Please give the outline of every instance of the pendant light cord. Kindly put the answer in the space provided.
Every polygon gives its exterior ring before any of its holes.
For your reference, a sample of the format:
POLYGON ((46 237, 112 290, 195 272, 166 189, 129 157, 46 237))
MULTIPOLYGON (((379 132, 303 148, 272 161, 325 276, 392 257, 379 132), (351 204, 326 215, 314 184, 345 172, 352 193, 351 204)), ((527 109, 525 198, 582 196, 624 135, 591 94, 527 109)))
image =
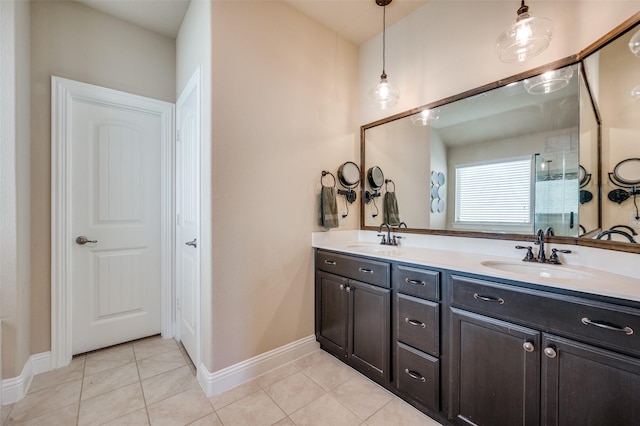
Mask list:
POLYGON ((385 68, 386 63, 385 59, 386 55, 386 5, 384 5, 383 8, 383 37, 382 41, 383 63, 381 79, 386 79, 386 75, 385 68))

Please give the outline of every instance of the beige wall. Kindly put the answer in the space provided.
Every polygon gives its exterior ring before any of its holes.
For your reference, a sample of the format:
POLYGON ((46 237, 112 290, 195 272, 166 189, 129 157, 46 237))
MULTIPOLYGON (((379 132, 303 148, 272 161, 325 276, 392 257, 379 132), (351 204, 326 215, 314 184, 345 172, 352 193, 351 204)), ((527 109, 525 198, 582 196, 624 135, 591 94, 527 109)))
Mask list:
MULTIPOLYGON (((204 360, 210 371, 216 371, 314 333, 314 269, 311 232, 320 230, 316 223, 317 196, 320 189, 320 174, 323 169, 334 173, 342 162, 357 160, 358 138, 357 118, 358 60, 357 48, 283 3, 255 1, 213 2, 213 114, 213 234, 212 345, 212 358, 204 360)), ((358 228, 358 205, 354 203, 344 229, 358 228)))
POLYGON ((30 354, 30 260, 29 243, 31 239, 30 228, 30 165, 30 138, 29 116, 30 102, 29 13, 29 3, 24 1, 14 2, 3 1, 0 5, 0 32, 2 55, 0 61, 0 134, 0 201, 0 317, 2 321, 1 379, 19 375, 30 354))
POLYGON ((175 40, 139 28, 74 2, 60 1, 33 1, 31 7, 32 116, 31 207, 31 232, 39 238, 31 238, 32 274, 31 309, 33 314, 31 320, 31 354, 50 350, 50 203, 51 199, 50 186, 51 159, 50 140, 50 77, 53 75, 133 93, 171 102, 175 102, 175 40))

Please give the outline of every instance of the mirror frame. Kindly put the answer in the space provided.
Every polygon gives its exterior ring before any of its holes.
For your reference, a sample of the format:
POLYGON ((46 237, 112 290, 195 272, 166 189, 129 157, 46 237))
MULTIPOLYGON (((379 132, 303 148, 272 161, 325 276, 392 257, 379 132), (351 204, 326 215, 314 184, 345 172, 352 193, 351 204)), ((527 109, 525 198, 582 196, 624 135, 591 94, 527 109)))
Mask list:
MULTIPOLYGON (((470 90, 453 96, 384 118, 362 126, 360 130, 360 159, 361 183, 365 178, 365 130, 416 114, 425 109, 432 109, 525 79, 545 72, 551 69, 555 69, 579 63, 584 68, 582 62, 585 58, 608 44, 640 23, 640 11, 613 29, 596 41, 576 54, 535 68, 470 90)), ((600 228, 585 235, 587 238, 581 237, 552 236, 547 238, 551 243, 583 246, 632 253, 640 253, 640 244, 636 244, 614 241, 604 241, 588 237, 597 233, 600 228)), ((470 231, 438 230, 409 228, 402 231, 408 233, 461 237, 524 241, 536 242, 535 235, 470 231)), ((598 154, 601 154, 601 115, 597 105, 591 99, 598 125, 598 154)), ((365 225, 364 203, 360 205, 360 229, 365 230, 378 231, 377 227, 365 225)), ((598 162, 598 178, 599 188, 602 171, 602 164, 598 162)), ((599 201, 599 217, 601 217, 602 211, 601 201, 599 201)), ((364 196, 364 187, 362 191, 364 196)), ((599 218, 599 226, 601 222, 599 218)))

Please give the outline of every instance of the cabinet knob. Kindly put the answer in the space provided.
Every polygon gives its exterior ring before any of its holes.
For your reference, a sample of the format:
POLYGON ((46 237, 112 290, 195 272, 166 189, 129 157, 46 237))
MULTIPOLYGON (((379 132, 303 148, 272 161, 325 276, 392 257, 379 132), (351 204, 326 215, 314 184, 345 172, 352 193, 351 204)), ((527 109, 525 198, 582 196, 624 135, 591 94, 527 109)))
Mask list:
POLYGON ((346 286, 345 290, 346 290, 347 293, 351 292, 351 288, 350 286, 346 286))
POLYGON ((556 350, 552 347, 548 347, 544 349, 544 351, 545 355, 550 358, 554 358, 558 355, 557 354, 556 350))
POLYGON ((341 289, 339 290, 344 290, 345 286, 342 284, 340 284, 339 288, 341 289))
POLYGON ((526 352, 532 352, 536 349, 535 348, 532 342, 531 342, 528 341, 523 343, 523 347, 526 352))

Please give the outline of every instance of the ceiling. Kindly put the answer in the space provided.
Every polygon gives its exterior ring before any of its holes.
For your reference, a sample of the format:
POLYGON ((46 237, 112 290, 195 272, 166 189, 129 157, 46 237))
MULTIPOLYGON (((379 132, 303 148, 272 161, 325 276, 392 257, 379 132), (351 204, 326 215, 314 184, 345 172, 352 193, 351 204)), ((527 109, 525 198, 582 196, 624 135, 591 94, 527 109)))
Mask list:
MULTIPOLYGON (((382 31, 382 12, 381 7, 377 6, 374 0, 282 0, 294 8, 337 33, 358 46, 382 31)), ((75 0, 92 8, 155 32, 172 38, 176 37, 189 4, 189 0, 75 0)), ((386 15, 386 24, 389 26, 405 17, 430 0, 394 0, 387 8, 386 15)), ((216 1, 239 1, 237 0, 212 0, 216 1)))

